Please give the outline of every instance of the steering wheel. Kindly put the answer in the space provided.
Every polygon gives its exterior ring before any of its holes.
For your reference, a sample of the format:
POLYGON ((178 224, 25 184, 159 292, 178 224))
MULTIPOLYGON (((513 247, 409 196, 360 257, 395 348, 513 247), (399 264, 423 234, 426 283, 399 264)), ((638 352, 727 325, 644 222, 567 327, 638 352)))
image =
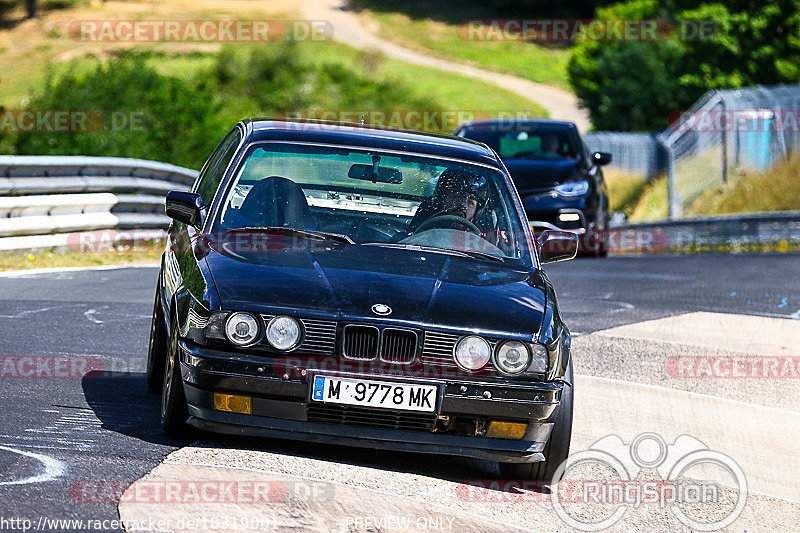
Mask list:
POLYGON ((479 227, 472 222, 458 215, 447 214, 434 216, 424 222, 412 233, 415 234, 432 227, 441 227, 450 224, 458 224, 466 228, 477 235, 480 235, 481 231, 479 227))

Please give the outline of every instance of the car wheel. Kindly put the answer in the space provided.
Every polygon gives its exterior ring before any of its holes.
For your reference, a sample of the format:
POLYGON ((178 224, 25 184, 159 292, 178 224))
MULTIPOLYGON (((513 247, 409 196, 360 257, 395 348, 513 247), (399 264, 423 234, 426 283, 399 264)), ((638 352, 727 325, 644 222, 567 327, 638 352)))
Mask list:
POLYGON ((166 330, 163 313, 159 300, 159 290, 157 287, 152 317, 150 335, 147 363, 147 384, 150 392, 160 392, 164 373, 163 365, 166 358, 167 346, 166 330))
POLYGON ((178 355, 178 327, 177 320, 173 317, 169 338, 167 355, 164 366, 164 372, 162 386, 161 419, 161 426, 165 435, 172 437, 183 437, 187 432, 186 420, 188 419, 188 412, 180 369, 180 363, 178 355))
POLYGON ((549 484, 553 482, 553 478, 558 468, 568 457, 572 429, 574 380, 573 381, 572 361, 570 361, 567 373, 565 378, 571 385, 564 388, 561 402, 556 410, 553 429, 543 451, 546 461, 531 463, 499 463, 500 474, 503 479, 515 479, 534 480, 549 484))

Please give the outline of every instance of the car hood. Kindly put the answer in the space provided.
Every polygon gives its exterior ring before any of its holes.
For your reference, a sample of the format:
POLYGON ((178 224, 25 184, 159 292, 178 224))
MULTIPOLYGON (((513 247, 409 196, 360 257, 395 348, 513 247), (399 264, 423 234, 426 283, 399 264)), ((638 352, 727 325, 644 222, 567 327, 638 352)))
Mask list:
POLYGON ((558 160, 554 161, 544 160, 504 159, 503 161, 509 172, 514 183, 521 195, 530 192, 551 188, 560 183, 574 179, 578 172, 579 160, 558 160))
POLYGON ((220 249, 211 249, 205 258, 219 294, 222 309, 239 309, 265 313, 285 313, 318 318, 331 317, 341 320, 376 321, 410 325, 430 325, 489 333, 494 332, 529 337, 538 333, 545 305, 544 282, 538 272, 530 272, 447 254, 358 245, 331 244, 312 249, 303 244, 276 251, 232 254, 220 249), (374 304, 386 304, 393 310, 389 316, 378 316, 371 310, 374 304))

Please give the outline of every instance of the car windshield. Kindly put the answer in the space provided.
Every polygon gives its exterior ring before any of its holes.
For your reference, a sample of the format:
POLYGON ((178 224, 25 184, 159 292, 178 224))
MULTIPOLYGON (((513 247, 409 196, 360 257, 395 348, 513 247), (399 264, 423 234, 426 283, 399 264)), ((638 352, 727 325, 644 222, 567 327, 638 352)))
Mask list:
POLYGON ((579 153, 577 144, 566 129, 534 125, 528 126, 507 126, 501 125, 497 127, 484 129, 465 129, 458 135, 485 143, 497 152, 502 159, 522 159, 559 160, 576 159, 579 153))
POLYGON ((364 148, 346 148, 264 141, 250 146, 227 188, 217 193, 223 195, 213 231, 229 232, 247 228, 278 230, 291 228, 293 237, 330 238, 346 244, 436 250, 490 260, 530 259, 525 250, 526 235, 510 191, 499 169, 464 162, 424 156, 382 152, 364 148))

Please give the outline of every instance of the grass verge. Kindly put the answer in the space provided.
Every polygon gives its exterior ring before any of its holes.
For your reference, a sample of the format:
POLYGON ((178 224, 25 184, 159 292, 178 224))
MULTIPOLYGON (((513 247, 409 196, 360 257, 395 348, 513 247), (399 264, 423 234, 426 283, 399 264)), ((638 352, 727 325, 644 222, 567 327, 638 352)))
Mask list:
POLYGON ((668 215, 668 190, 666 177, 659 177, 645 186, 638 200, 632 210, 629 219, 632 222, 640 222, 666 219, 668 215))
POLYGON ((112 265, 124 265, 157 264, 160 256, 157 252, 151 251, 147 253, 111 252, 82 253, 52 249, 44 249, 21 252, 0 252, 0 271, 24 270, 46 268, 81 267, 86 267, 112 265))
POLYGON ((688 214, 719 214, 787 210, 800 210, 800 155, 796 155, 777 164, 767 171, 744 175, 735 181, 708 189, 696 199, 690 208, 688 214))
POLYGON ((631 174, 619 169, 611 167, 604 170, 604 176, 609 189, 610 210, 613 212, 623 212, 627 218, 631 216, 638 200, 644 191, 647 185, 647 181, 645 177, 640 175, 631 174))
POLYGON ((389 10, 383 12, 378 6, 361 11, 366 20, 368 26, 375 27, 380 36, 405 47, 457 62, 469 64, 490 70, 510 74, 536 82, 570 90, 567 73, 567 66, 570 55, 568 48, 561 46, 552 46, 548 47, 524 41, 512 41, 470 40, 464 37, 457 23, 433 20, 428 18, 413 18, 407 14, 389 10))

